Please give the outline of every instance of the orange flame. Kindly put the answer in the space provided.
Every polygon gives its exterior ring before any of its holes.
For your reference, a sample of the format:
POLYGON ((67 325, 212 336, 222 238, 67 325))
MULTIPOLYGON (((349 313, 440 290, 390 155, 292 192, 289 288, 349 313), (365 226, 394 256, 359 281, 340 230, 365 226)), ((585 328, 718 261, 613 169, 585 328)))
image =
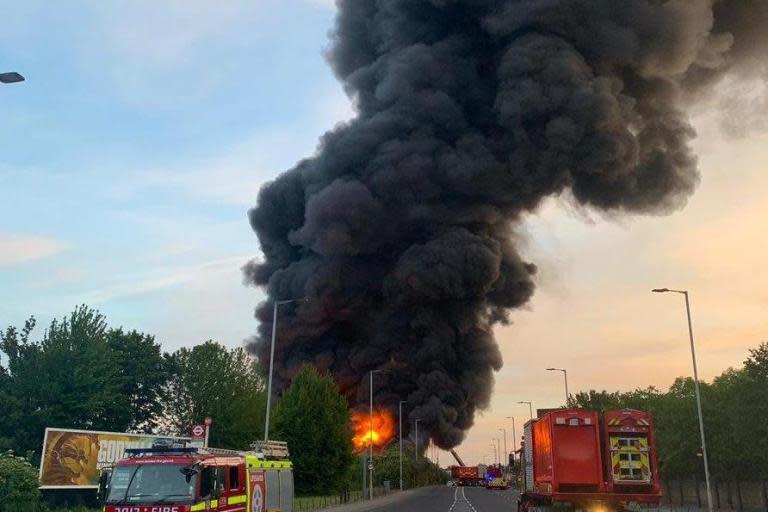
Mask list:
POLYGON ((372 419, 368 412, 353 412, 351 416, 353 435, 353 444, 356 452, 361 452, 373 445, 374 450, 379 451, 389 443, 393 438, 395 434, 395 422, 392 414, 389 410, 383 409, 378 410, 374 410, 372 419))

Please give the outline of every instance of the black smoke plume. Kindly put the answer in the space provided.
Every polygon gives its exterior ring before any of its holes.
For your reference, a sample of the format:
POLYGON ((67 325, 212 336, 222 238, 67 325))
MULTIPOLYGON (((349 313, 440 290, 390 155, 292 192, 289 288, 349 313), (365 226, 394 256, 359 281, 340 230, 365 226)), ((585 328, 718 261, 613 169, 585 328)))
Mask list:
POLYGON ((246 266, 246 281, 266 288, 270 299, 258 307, 259 332, 249 347, 265 362, 268 356, 273 300, 306 297, 309 302, 281 307, 276 358, 276 388, 279 392, 305 362, 331 372, 354 406, 367 403, 369 370, 386 370, 375 377, 376 402, 394 408, 405 399, 410 418, 420 418, 426 434, 445 449, 461 442, 477 411, 487 407, 502 359, 491 329, 528 301, 534 290, 535 266, 524 261, 516 248, 514 225, 549 196, 567 193, 578 204, 608 212, 667 213, 682 206, 700 179, 689 143, 695 135, 685 110, 729 72, 751 74, 762 64, 768 49, 768 2, 761 0, 340 0, 329 61, 356 107, 357 117, 323 135, 318 152, 263 187, 249 217, 265 257, 246 266))

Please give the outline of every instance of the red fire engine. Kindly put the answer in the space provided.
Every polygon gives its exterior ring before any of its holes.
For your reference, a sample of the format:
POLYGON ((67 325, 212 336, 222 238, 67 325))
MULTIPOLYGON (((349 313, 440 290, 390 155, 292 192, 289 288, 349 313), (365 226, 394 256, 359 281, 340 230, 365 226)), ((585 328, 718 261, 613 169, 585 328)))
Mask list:
POLYGON ((620 511, 629 503, 658 504, 661 498, 653 421, 648 413, 629 409, 606 412, 601 419, 597 413, 578 409, 563 409, 546 413, 541 417, 526 423, 522 448, 522 486, 519 507, 520 512, 549 510, 555 503, 568 503, 577 508, 590 508, 597 505, 620 511))
POLYGON ((292 512, 293 498, 293 476, 286 443, 269 441, 255 444, 254 450, 249 452, 168 445, 126 450, 129 456, 117 462, 100 487, 100 494, 104 502, 104 512, 185 512, 208 511, 235 512, 264 512, 268 511, 292 512))

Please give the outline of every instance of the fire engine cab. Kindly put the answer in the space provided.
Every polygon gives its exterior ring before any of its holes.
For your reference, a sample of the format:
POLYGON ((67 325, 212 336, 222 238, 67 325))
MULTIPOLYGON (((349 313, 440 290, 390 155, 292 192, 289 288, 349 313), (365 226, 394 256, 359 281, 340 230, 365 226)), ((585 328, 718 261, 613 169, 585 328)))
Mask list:
POLYGON ((100 494, 104 502, 104 512, 184 512, 207 511, 236 512, 292 512, 294 495, 292 466, 286 443, 275 441, 254 442, 253 451, 243 452, 210 448, 198 448, 175 445, 156 445, 151 448, 141 448, 126 450, 128 457, 117 462, 109 474, 104 477, 100 486, 100 494))

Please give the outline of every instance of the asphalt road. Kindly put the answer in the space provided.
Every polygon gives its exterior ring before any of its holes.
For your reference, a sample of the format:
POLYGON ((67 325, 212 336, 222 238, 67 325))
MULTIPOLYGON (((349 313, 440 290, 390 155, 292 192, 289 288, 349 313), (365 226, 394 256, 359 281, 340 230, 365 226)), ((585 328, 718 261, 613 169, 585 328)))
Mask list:
POLYGON ((502 491, 490 491, 484 488, 464 487, 451 488, 447 487, 431 487, 411 491, 395 497, 391 500, 384 498, 381 503, 358 504, 354 512, 499 512, 517 512, 517 494, 514 490, 502 491))

